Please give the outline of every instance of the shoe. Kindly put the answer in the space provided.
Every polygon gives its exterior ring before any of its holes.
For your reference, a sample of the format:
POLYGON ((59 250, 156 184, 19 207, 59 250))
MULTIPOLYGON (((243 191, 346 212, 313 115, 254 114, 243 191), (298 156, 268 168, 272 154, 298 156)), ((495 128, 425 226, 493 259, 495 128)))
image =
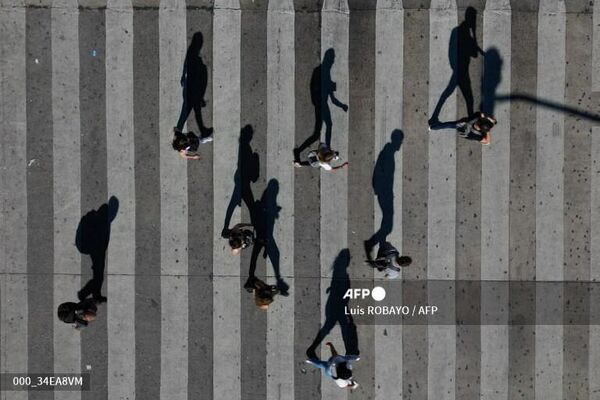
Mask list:
POLYGON ((299 163, 301 162, 295 161, 293 162, 294 166, 294 167, 299 168, 300 168, 303 166, 299 163))
POLYGON ((252 293, 254 290, 254 281, 252 278, 248 278, 248 279, 244 285, 244 290, 245 288, 247 292, 252 293))
POLYGON ((100 296, 96 297, 93 297, 93 300, 98 304, 104 303, 107 302, 107 298, 104 296, 100 296))
POLYGON ((204 128, 202 129, 201 130, 201 137, 207 137, 212 136, 214 132, 214 128, 204 128))
POLYGON ((205 144, 206 143, 211 142, 213 141, 213 137, 211 134, 210 136, 202 137, 199 140, 201 144, 205 144))

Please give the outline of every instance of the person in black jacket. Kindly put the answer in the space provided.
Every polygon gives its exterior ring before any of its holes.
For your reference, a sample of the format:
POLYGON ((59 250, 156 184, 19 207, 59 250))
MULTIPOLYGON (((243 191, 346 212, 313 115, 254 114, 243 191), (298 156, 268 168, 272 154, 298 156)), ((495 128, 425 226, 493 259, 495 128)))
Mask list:
POLYGON ((88 326, 89 322, 95 321, 97 309, 96 301, 92 299, 87 299, 78 303, 70 302, 66 302, 59 305, 57 312, 59 320, 71 324, 75 323, 74 328, 79 329, 88 326))
POLYGON ((385 272, 385 276, 389 279, 397 278, 402 267, 408 266, 412 263, 412 259, 407 256, 401 256, 398 250, 389 242, 385 242, 379 247, 376 259, 372 259, 369 253, 367 253, 367 258, 366 262, 372 267, 378 269, 378 271, 385 272))
POLYGON ((229 240, 229 244, 232 250, 231 251, 233 255, 239 255, 242 250, 249 247, 253 245, 256 240, 254 228, 253 228, 252 224, 246 223, 239 223, 234 226, 231 230, 227 229, 222 232, 222 237, 229 240))

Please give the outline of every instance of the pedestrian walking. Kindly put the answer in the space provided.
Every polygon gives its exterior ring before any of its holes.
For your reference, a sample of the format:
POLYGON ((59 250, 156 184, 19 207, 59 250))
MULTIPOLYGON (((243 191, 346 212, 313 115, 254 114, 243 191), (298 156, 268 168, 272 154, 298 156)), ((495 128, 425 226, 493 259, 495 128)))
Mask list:
POLYGON ((276 285, 267 285, 266 283, 255 276, 250 276, 246 283, 245 282, 244 288, 250 293, 254 293, 255 305, 256 303, 257 307, 263 310, 267 310, 269 306, 274 300, 275 295, 279 294, 279 290, 276 285))
POLYGON ((325 143, 320 143, 318 149, 309 152, 307 161, 294 160, 294 166, 299 167, 310 166, 316 168, 322 168, 327 171, 333 171, 349 166, 348 162, 345 162, 337 166, 332 166, 331 163, 332 161, 340 159, 338 152, 334 151, 325 143))
POLYGON ((212 136, 204 137, 200 138, 191 131, 184 134, 184 133, 177 128, 173 128, 173 139, 172 143, 173 149, 179 153, 182 158, 196 160, 200 158, 199 154, 197 152, 200 144, 208 143, 213 140, 212 136))
POLYGON ((460 136, 470 140, 477 140, 483 145, 489 145, 491 142, 491 130, 497 123, 495 118, 482 112, 477 112, 469 118, 460 121, 456 124, 456 128, 460 136))
POLYGON ((79 329, 88 326, 89 322, 95 321, 96 319, 97 306, 98 302, 93 299, 87 299, 78 303, 70 302, 63 303, 59 305, 57 312, 59 320, 60 320, 66 323, 73 324, 75 329, 79 329))
POLYGON ((315 366, 323 370, 326 376, 331 377, 339 387, 344 388, 354 389, 358 387, 358 383, 353 379, 352 370, 352 363, 360 359, 360 357, 356 355, 339 355, 331 342, 327 342, 326 345, 329 346, 331 352, 331 356, 327 361, 323 361, 317 358, 309 358, 306 362, 315 366))
POLYGON ((407 256, 401 256, 398 250, 389 242, 386 242, 379 247, 376 259, 372 260, 369 249, 367 252, 367 258, 366 262, 372 267, 381 272, 385 272, 385 277, 389 279, 396 279, 400 274, 401 267, 409 266, 412 262, 411 258, 407 256))
POLYGON ((228 230, 227 229, 222 232, 222 237, 229 240, 229 244, 231 248, 231 253, 234 255, 239 255, 242 250, 252 246, 257 239, 256 238, 255 231, 253 225, 248 223, 240 223, 235 225, 232 229, 228 230))

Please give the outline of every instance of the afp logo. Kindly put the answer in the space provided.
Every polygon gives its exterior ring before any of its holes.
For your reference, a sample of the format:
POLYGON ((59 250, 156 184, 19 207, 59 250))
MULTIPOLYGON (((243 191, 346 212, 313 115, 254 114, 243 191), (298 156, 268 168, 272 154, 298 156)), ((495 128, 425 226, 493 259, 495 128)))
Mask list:
POLYGON ((380 287, 374 287, 372 290, 367 288, 349 288, 344 295, 342 299, 364 299, 370 296, 376 301, 381 301, 386 297, 386 292, 384 288, 380 287))

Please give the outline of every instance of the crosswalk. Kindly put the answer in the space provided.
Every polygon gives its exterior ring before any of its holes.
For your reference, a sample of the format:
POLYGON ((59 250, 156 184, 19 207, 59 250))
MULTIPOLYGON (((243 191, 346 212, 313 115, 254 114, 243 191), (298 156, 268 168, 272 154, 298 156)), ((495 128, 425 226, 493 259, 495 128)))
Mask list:
MULTIPOLYGON (((91 373, 91 391, 78 392, 0 391, 0 399, 110 400, 117 399, 294 399, 598 399, 598 313, 593 290, 586 298, 565 287, 559 297, 548 298, 540 288, 531 300, 517 287, 520 281, 556 284, 566 281, 592 282, 598 279, 600 224, 600 153, 598 119, 600 68, 599 3, 565 0, 510 1, 398 0, 173 0, 41 1, 3 0, 0 9, 0 176, 2 209, 0 251, 0 373, 91 373), (492 313, 503 322, 495 325, 357 325, 360 359, 353 368, 358 390, 343 390, 304 362, 307 350, 327 318, 332 279, 347 274, 352 285, 377 282, 381 277, 363 265, 363 241, 390 222, 394 228, 388 239, 415 261, 401 275, 409 281, 449 282, 450 291, 420 291, 409 285, 402 288, 405 304, 443 304, 451 317, 477 311, 483 320, 492 313), (450 62, 462 50, 450 46, 455 28, 464 20, 467 6, 475 6, 476 40, 487 55, 471 58, 469 74, 476 107, 493 107, 498 122, 490 147, 457 138, 451 130, 428 131, 427 124, 453 72, 450 62), (80 333, 55 318, 58 304, 76 299, 77 292, 91 277, 91 257, 76 250, 75 236, 81 216, 106 204, 115 195, 119 205, 110 232, 103 292, 109 301, 100 307, 98 320, 80 333), (279 296, 267 312, 256 309, 252 297, 243 290, 251 254, 233 257, 221 235, 226 219, 231 225, 249 220, 245 190, 249 187, 255 201, 264 201, 274 230, 268 253, 258 259, 258 275, 274 284, 277 270, 290 288, 290 297, 279 296), (332 173, 292 167, 292 149, 306 140, 322 117, 309 88, 314 69, 334 53, 330 73, 336 99, 350 108, 329 103, 321 134, 330 126, 332 146, 350 166, 332 173), (185 162, 171 149, 171 130, 181 113, 184 61, 193 37, 202 39, 197 66, 207 68, 205 102, 187 121, 187 129, 214 128, 214 142, 200 146, 201 160, 185 162), (403 141, 386 172, 392 190, 376 193, 372 189, 374 163, 398 134, 403 141), (489 101, 515 92, 587 112, 590 118, 527 101, 489 101), (567 324, 575 304, 590 315, 590 325, 567 324), (482 282, 481 299, 467 298, 461 288, 469 282, 482 282), (249 180, 245 153, 258 161, 258 178, 249 180), (508 324, 524 315, 537 320, 535 325, 508 324), (547 314, 566 322, 552 325, 547 314), (394 204, 383 213, 379 204, 394 204)), ((458 87, 442 105, 440 120, 464 117, 467 106, 458 87)), ((345 335, 336 326, 325 339, 343 351, 345 335)))

